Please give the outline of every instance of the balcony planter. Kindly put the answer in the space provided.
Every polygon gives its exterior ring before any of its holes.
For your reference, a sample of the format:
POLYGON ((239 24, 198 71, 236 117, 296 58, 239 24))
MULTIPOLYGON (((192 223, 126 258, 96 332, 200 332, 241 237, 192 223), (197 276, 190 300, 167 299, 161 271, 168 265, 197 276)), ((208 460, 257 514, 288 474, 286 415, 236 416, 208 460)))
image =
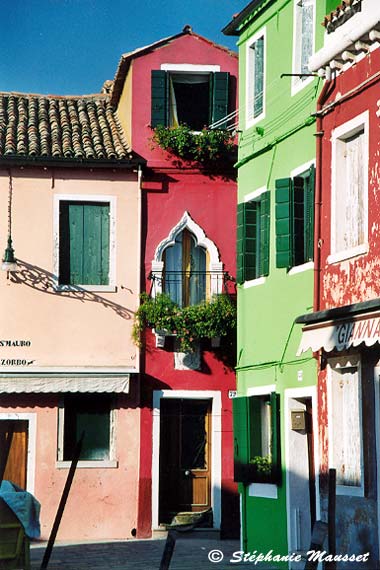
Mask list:
POLYGON ((199 340, 206 338, 211 339, 215 337, 225 337, 235 333, 236 327, 236 307, 228 295, 217 295, 210 300, 199 304, 185 307, 180 307, 165 294, 159 294, 154 299, 143 293, 141 297, 141 304, 136 314, 133 332, 134 340, 138 345, 141 341, 141 334, 145 328, 152 328, 159 334, 164 332, 166 336, 175 334, 179 343, 179 350, 183 352, 193 352, 196 348, 199 340))
POLYGON ((231 158, 234 150, 234 138, 229 130, 218 129, 208 130, 206 128, 199 132, 194 132, 186 125, 180 125, 177 127, 167 127, 160 125, 153 129, 154 133, 151 140, 153 148, 157 146, 176 157, 180 158, 187 161, 194 161, 201 164, 209 164, 219 160, 231 158))

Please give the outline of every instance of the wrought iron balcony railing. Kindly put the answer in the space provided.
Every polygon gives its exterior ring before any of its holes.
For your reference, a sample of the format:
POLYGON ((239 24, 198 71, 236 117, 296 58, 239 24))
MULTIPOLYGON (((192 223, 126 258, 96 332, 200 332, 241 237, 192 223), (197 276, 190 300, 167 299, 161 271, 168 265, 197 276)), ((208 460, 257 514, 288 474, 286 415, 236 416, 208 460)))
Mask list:
POLYGON ((221 271, 167 271, 151 273, 149 278, 152 282, 150 294, 154 297, 160 293, 166 293, 175 302, 180 306, 185 306, 198 304, 209 299, 215 294, 228 293, 232 293, 231 286, 234 280, 227 272, 221 271))

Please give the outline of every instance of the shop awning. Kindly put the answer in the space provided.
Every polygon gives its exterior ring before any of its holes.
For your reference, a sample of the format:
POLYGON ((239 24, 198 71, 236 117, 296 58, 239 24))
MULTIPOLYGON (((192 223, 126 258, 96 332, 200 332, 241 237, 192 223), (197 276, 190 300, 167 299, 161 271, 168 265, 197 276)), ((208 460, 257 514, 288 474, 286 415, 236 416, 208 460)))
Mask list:
POLYGON ((333 350, 341 351, 358 346, 363 343, 368 347, 380 342, 380 298, 369 301, 304 315, 295 320, 299 323, 306 324, 302 330, 302 338, 297 352, 298 356, 310 349, 314 352, 322 349, 329 353, 333 350))
POLYGON ((41 376, 35 375, 15 374, 11 376, 2 374, 0 377, 0 393, 6 393, 10 394, 19 393, 121 393, 129 393, 129 374, 119 375, 66 376, 62 375, 56 376, 41 376))

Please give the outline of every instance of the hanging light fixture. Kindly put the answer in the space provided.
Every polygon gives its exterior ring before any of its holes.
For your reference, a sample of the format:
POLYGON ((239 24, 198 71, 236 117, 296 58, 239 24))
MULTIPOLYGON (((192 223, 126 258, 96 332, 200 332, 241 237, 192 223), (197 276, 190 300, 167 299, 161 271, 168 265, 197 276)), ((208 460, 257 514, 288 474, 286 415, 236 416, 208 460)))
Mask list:
POLYGON ((8 231, 7 246, 5 250, 2 262, 2 270, 6 271, 9 273, 17 272, 19 269, 16 259, 14 255, 14 250, 12 246, 12 237, 11 233, 12 227, 12 198, 13 188, 11 171, 9 169, 9 183, 8 206, 8 231))

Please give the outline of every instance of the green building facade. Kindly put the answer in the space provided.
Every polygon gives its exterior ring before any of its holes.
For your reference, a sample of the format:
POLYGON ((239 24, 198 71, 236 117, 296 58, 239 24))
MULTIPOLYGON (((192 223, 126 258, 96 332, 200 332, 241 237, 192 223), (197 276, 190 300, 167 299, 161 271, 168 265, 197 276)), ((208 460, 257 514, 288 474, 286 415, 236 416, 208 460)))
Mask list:
MULTIPOLYGON (((318 437, 312 426, 316 426, 317 394, 316 389, 317 369, 311 353, 296 357, 302 329, 293 323, 297 316, 313 309, 313 231, 316 110, 318 96, 323 79, 309 75, 307 65, 310 55, 322 45, 324 29, 320 24, 326 12, 326 3, 315 0, 253 0, 224 30, 225 34, 238 36, 240 68, 238 191, 238 231, 237 240, 238 262, 238 334, 237 395, 234 402, 235 473, 241 495, 243 550, 247 552, 257 551, 263 553, 273 550, 273 555, 285 555, 309 550, 312 523, 319 517, 318 477, 314 465, 318 465, 318 437)), ((303 568, 304 562, 290 567, 303 568)))

